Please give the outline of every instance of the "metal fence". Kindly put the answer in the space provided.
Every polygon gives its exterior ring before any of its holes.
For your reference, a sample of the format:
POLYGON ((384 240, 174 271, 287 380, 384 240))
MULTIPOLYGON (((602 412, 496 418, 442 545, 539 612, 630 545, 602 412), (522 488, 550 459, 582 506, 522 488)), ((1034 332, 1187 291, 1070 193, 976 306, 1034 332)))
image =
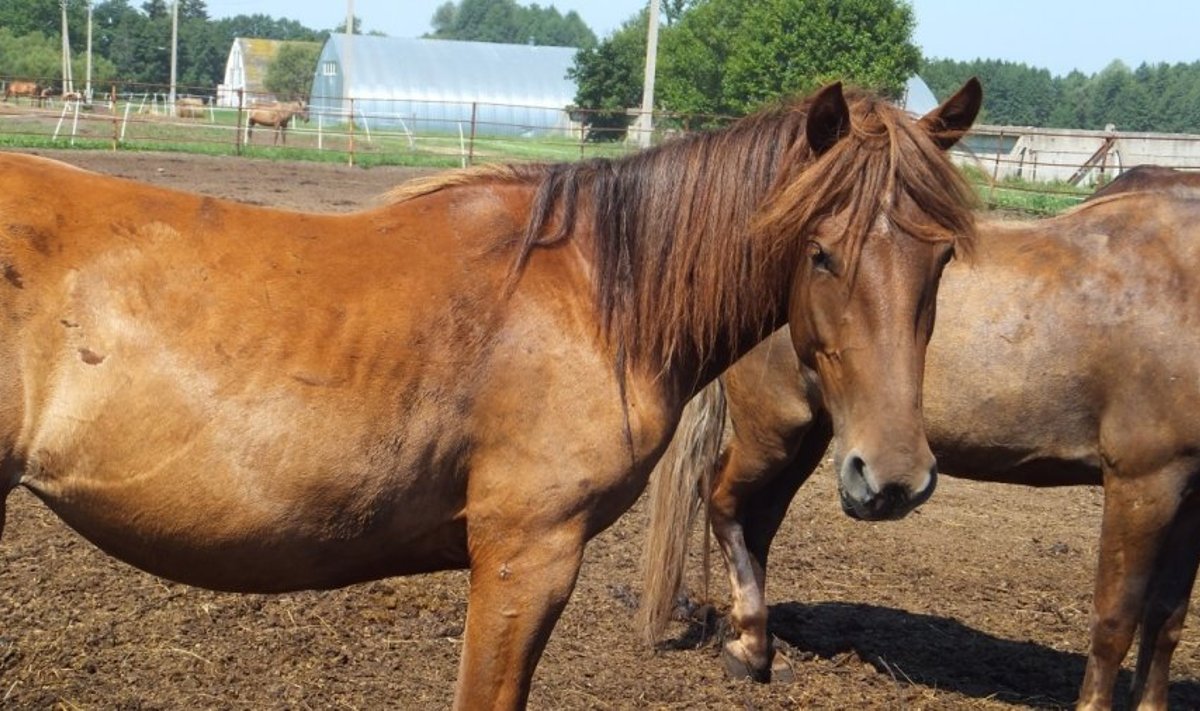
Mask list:
MULTIPOLYGON (((90 102, 83 96, 14 97, 0 104, 0 140, 66 147, 77 146, 260 155, 286 152, 290 156, 370 164, 387 163, 439 165, 467 165, 482 161, 513 160, 561 160, 620 155, 636 149, 637 143, 625 140, 625 129, 584 128, 590 114, 605 113, 588 110, 486 103, 313 97, 302 115, 296 115, 280 130, 250 123, 251 115, 280 105, 272 96, 236 91, 218 103, 211 93, 178 89, 174 103, 162 86, 123 85, 93 95, 90 102)), ((703 122, 707 125, 729 121, 720 117, 662 116, 655 140, 703 122)))
MULTIPOLYGON (((600 156, 613 158, 638 149, 643 142, 659 142, 686 131, 725 125, 732 117, 655 113, 653 136, 637 136, 622 126, 631 116, 581 109, 422 100, 313 98, 305 115, 294 116, 283 131, 264 126, 249 127, 253 112, 276 105, 273 97, 234 91, 217 102, 212 90, 178 89, 174 103, 163 86, 122 84, 87 98, 79 96, 8 97, 0 107, 0 143, 9 145, 157 150, 328 160, 364 165, 397 164, 449 167, 499 161, 566 161, 600 156)), ((953 153, 989 204, 1053 212, 1082 199, 1094 188, 1135 164, 1150 163, 1200 171, 1200 136, 1102 131, 1071 131, 981 125, 953 153)))

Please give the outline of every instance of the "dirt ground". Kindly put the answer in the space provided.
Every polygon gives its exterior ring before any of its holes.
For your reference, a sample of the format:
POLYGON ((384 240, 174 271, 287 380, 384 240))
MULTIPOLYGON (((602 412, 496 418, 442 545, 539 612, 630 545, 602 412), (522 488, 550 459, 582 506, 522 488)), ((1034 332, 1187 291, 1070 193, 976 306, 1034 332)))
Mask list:
MULTIPOLYGON (((796 682, 764 685, 725 679, 713 644, 694 644, 695 632, 678 623, 676 644, 652 653, 632 633, 631 614, 640 586, 636 573, 645 519, 640 504, 590 544, 579 584, 538 669, 530 707, 542 709, 980 709, 1057 708, 1071 704, 1082 675, 1101 500, 1098 488, 1041 490, 943 479, 933 500, 902 522, 856 523, 839 512, 831 472, 820 471, 798 496, 773 550, 769 589, 772 632, 793 647, 796 682)), ((7 530, 0 546, 0 709, 440 709, 451 704, 468 590, 464 572, 390 579, 336 591, 269 596, 218 594, 162 581, 107 557, 64 526, 36 498, 20 490, 9 498, 7 530)), ((42 152, 91 169, 250 202, 313 210, 344 211, 364 205, 416 171, 266 162, 162 154, 42 152)), ((1172 707, 1200 709, 1200 641, 1189 627, 1174 659, 1172 707)), ((729 597, 722 575, 714 577, 713 597, 722 608, 729 597)))

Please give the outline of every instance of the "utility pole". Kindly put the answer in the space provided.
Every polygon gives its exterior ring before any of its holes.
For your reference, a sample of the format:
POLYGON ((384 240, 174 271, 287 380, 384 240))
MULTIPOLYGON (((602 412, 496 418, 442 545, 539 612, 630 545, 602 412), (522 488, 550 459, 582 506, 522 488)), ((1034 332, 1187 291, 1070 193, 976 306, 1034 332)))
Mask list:
MULTIPOLYGON (((342 87, 343 98, 349 110, 351 97, 350 72, 354 18, 353 0, 347 0, 346 35, 343 49, 342 64, 342 87)), ((348 116, 349 121, 353 122, 353 116, 348 116)))
POLYGON ((84 101, 90 106, 92 97, 92 56, 93 4, 92 0, 87 0, 87 27, 86 50, 86 71, 85 80, 84 101))
POLYGON ((71 70, 71 62, 68 29, 67 6, 67 0, 60 0, 61 15, 62 55, 62 90, 64 95, 73 92, 73 84, 71 70))
POLYGON ((653 116, 654 90, 656 67, 657 42, 660 8, 660 0, 649 0, 649 21, 642 102, 637 124, 638 142, 641 147, 648 147, 651 142, 653 127, 653 116))
POLYGON ((351 93, 352 89, 350 82, 350 70, 352 51, 352 43, 354 24, 353 0, 347 0, 346 35, 342 60, 342 81, 344 102, 346 106, 348 133, 348 161, 350 166, 354 165, 354 99, 351 93))
POLYGON ((178 19, 179 0, 173 0, 172 5, 172 29, 171 44, 170 67, 170 83, 168 99, 169 108, 168 111, 169 115, 174 116, 176 112, 176 95, 177 61, 178 19))

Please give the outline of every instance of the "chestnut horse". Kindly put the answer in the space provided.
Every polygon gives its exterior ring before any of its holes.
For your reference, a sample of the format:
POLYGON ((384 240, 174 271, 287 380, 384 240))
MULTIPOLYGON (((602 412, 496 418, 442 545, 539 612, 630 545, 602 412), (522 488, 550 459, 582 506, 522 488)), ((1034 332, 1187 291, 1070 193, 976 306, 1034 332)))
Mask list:
POLYGON ((250 144, 253 127, 257 125, 274 129, 273 140, 273 146, 281 142, 286 146, 286 130, 293 117, 298 116, 307 123, 309 119, 309 108, 303 100, 293 102, 283 102, 254 106, 248 114, 246 130, 246 142, 250 144))
POLYGON ((31 103, 35 102, 40 106, 44 101, 43 88, 39 83, 32 81, 11 81, 6 84, 4 94, 4 101, 7 102, 10 97, 17 99, 21 97, 28 97, 31 103))
MULTIPOLYGON (((942 471, 966 478, 1040 486, 1104 484, 1105 501, 1088 662, 1079 702, 1080 708, 1110 708, 1116 676, 1140 620, 1142 639, 1134 686, 1134 698, 1150 709, 1166 706, 1169 660, 1180 634, 1200 553, 1200 422, 1194 411, 1200 396, 1200 333, 1200 199, 1131 192, 1087 203, 1060 217, 1037 222, 980 224, 973 264, 946 269, 939 292, 936 329, 929 344, 924 399, 927 432, 942 471)), ((765 573, 769 546, 796 491, 818 465, 834 433, 819 379, 788 348, 785 328, 751 351, 689 405, 651 486, 651 526, 642 621, 652 639, 660 635, 681 580, 687 524, 698 503, 697 480, 713 471, 707 513, 733 583, 732 636, 723 649, 726 666, 766 680, 775 660, 766 632, 765 573)))
POLYGON ((982 98, 976 81, 918 122, 882 100, 827 87, 808 102, 772 109, 710 134, 693 135, 619 160, 474 168, 400 187, 387 206, 348 215, 289 213, 160 189, 22 155, 0 160, 0 496, 23 484, 100 549, 156 575, 217 590, 270 592, 327 588, 396 575, 470 567, 470 597, 455 705, 459 708, 517 708, 525 703, 537 660, 575 584, 585 544, 635 502, 691 394, 785 321, 813 324, 794 339, 804 354, 845 354, 818 364, 856 462, 848 476, 847 499, 867 517, 899 516, 929 495, 933 465, 913 396, 920 390, 925 341, 942 264, 973 232, 970 191, 944 153, 970 126, 982 98))

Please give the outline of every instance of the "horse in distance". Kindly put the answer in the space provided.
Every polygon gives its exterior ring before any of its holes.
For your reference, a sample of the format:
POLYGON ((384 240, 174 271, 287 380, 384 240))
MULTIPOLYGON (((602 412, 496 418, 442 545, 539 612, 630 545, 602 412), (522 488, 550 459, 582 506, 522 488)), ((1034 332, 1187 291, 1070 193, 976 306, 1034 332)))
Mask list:
POLYGON ((11 98, 18 100, 22 97, 27 97, 32 105, 35 101, 40 107, 43 99, 43 88, 38 82, 32 81, 17 80, 8 82, 5 86, 4 97, 4 102, 7 102, 11 98))
POLYGON ((939 108, 917 121, 884 100, 830 86, 807 100, 773 108, 712 133, 692 135, 621 159, 554 165, 488 166, 447 173, 400 187, 386 206, 349 214, 291 213, 176 192, 70 168, 46 159, 0 154, 0 237, 0 500, 14 487, 24 486, 97 547, 152 574, 217 590, 269 592, 328 588, 396 575, 469 567, 470 591, 455 707, 522 708, 537 661, 574 586, 585 544, 629 508, 639 495, 689 396, 783 322, 803 323, 792 344, 841 398, 830 403, 854 458, 843 499, 866 519, 900 516, 929 495, 933 464, 911 394, 920 390, 924 337, 942 267, 952 253, 970 248, 974 222, 970 190, 944 153, 969 127, 981 104, 980 86, 973 80, 939 108), (880 388, 872 373, 885 374, 894 389, 880 388))
POLYGON ((279 102, 257 105, 251 109, 247 117, 246 134, 246 142, 250 143, 254 126, 262 126, 273 130, 273 145, 286 144, 286 130, 294 117, 300 117, 305 123, 309 123, 309 108, 304 100, 288 102, 279 102))
MULTIPOLYGON (((1078 700, 1080 709, 1110 709, 1117 673, 1139 625, 1141 634, 1131 708, 1166 709, 1170 658, 1179 639, 1200 555, 1200 500, 1193 485, 1200 473, 1200 425, 1193 413, 1200 392, 1200 336, 1192 325, 1200 307, 1200 198, 1178 193, 1132 192, 1087 202, 1063 216, 1029 223, 990 222, 979 225, 973 264, 948 267, 939 290, 936 328, 929 346, 923 401, 928 436, 942 472, 973 479, 1039 486, 1103 484, 1105 499, 1093 603, 1090 650, 1078 700)), ((833 435, 816 376, 783 347, 789 336, 782 330, 751 351, 689 405, 651 487, 652 522, 647 548, 642 624, 649 638, 659 635, 681 582, 686 528, 701 492, 732 583, 731 637, 722 650, 727 667, 762 680, 787 662, 775 656, 766 629, 765 579, 769 548, 793 495, 819 464, 833 435)))

